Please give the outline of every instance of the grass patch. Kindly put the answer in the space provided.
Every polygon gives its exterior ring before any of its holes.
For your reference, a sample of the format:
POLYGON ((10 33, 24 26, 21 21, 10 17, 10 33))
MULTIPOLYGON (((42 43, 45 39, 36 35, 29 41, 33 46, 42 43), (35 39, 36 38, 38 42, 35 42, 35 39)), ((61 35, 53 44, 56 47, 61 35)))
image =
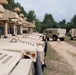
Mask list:
POLYGON ((66 41, 67 43, 72 45, 76 47, 76 41, 66 41))
POLYGON ((52 47, 51 48, 49 44, 48 47, 46 59, 53 60, 59 60, 60 59, 58 54, 52 47))
POLYGON ((72 45, 75 46, 76 46, 76 38, 75 38, 72 40, 71 41, 69 36, 66 36, 65 38, 65 42, 67 42, 67 43, 72 45))
POLYGON ((64 63, 65 59, 64 61, 63 57, 59 56, 59 54, 51 47, 49 46, 51 45, 48 45, 47 56, 45 58, 45 62, 47 67, 44 69, 44 74, 42 75, 74 75, 74 74, 70 66, 65 62, 64 63))
POLYGON ((55 69, 51 67, 48 65, 50 64, 49 61, 52 60, 59 61, 60 59, 58 54, 52 47, 51 48, 49 44, 48 46, 47 54, 45 58, 45 59, 47 62, 46 61, 47 68, 45 68, 44 73, 44 75, 48 75, 49 72, 53 70, 55 69))
POLYGON ((65 36, 65 41, 71 40, 70 39, 70 37, 69 36, 65 36))

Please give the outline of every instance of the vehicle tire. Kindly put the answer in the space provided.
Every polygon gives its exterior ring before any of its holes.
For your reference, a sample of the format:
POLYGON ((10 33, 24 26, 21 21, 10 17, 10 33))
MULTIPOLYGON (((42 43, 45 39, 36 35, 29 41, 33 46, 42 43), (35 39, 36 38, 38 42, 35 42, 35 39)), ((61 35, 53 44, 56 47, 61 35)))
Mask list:
POLYGON ((60 38, 59 37, 60 41, 64 41, 64 38, 60 38))
POLYGON ((47 38, 47 41, 49 41, 49 38, 47 38))
POLYGON ((53 41, 57 41, 58 37, 56 36, 54 36, 52 37, 53 41))
POLYGON ((71 37, 71 40, 73 40, 73 37, 71 37))

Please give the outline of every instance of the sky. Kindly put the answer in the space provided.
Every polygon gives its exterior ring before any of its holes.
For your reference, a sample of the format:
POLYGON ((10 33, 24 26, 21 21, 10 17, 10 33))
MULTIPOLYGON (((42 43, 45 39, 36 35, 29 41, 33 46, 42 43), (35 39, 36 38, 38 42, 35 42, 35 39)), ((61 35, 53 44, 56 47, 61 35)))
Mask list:
POLYGON ((54 15, 53 16, 54 20, 58 22, 64 19, 68 22, 69 21, 71 20, 76 13, 76 0, 15 0, 15 2, 19 2, 24 8, 26 12, 29 12, 30 10, 34 10, 37 17, 40 21, 43 21, 44 17, 44 16, 46 13, 54 15))

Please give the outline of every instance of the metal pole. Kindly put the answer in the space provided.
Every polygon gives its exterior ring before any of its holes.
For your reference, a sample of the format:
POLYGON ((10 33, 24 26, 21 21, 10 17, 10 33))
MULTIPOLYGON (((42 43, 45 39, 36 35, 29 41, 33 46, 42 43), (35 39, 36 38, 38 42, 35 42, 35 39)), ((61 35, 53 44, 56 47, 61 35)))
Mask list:
POLYGON ((40 54, 41 53, 37 52, 37 57, 36 68, 36 74, 34 75, 43 75, 41 63, 40 58, 40 54))

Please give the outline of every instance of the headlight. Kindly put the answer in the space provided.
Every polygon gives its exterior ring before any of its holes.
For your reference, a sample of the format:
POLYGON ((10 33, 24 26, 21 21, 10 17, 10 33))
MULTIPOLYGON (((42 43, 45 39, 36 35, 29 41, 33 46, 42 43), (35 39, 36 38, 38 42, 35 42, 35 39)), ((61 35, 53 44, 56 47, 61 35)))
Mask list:
POLYGON ((25 55, 29 55, 33 58, 35 58, 36 54, 28 51, 24 52, 27 54, 25 55))
MULTIPOLYGON (((24 55, 25 56, 26 56, 32 59, 34 63, 35 61, 36 63, 36 55, 37 57, 36 52, 32 51, 26 51, 22 50, 22 51, 24 55)), ((23 58, 23 55, 22 56, 23 58)))
POLYGON ((32 55, 30 55, 34 58, 36 56, 35 53, 32 53, 32 55))

